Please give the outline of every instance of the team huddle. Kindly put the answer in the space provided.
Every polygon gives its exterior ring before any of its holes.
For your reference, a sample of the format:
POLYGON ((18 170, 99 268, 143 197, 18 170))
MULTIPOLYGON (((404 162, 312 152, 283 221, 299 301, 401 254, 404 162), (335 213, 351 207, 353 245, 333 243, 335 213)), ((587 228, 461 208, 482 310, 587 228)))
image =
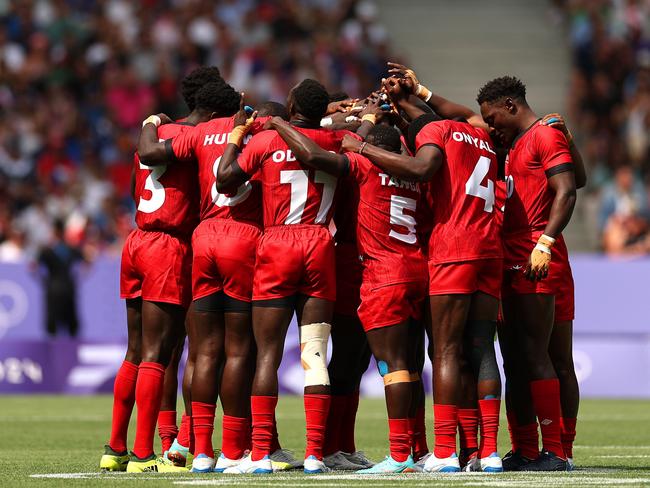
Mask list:
POLYGON ((137 226, 123 247, 120 287, 127 306, 128 351, 115 379, 111 435, 99 465, 102 470, 258 474, 301 468, 309 475, 343 469, 363 474, 477 471, 564 471, 572 469, 579 391, 572 360, 573 280, 562 232, 570 220, 578 189, 587 182, 581 157, 561 116, 537 117, 526 101, 526 87, 509 75, 489 81, 478 92, 479 113, 433 93, 405 66, 389 62, 388 74, 375 92, 360 100, 343 93, 329 93, 318 81, 306 79, 291 89, 285 105, 268 101, 253 108, 245 105, 244 96, 223 80, 217 67, 201 67, 182 79, 182 93, 190 114, 174 122, 162 113, 145 119, 135 155, 132 184, 137 226), (294 313, 298 321, 304 384, 306 447, 302 462, 281 446, 275 420, 279 372, 286 334, 294 313), (361 378, 373 356, 384 383, 389 435, 389 455, 375 465, 356 447, 354 433, 361 378), (502 384, 495 353, 495 333, 504 359, 506 409, 512 449, 502 459, 497 450, 502 384), (427 354, 433 363, 433 450, 427 444, 422 372, 427 354), (182 384, 185 411, 177 428, 176 399, 178 366, 186 335, 189 349, 182 384), (212 440, 217 399, 223 407, 220 455, 216 455, 212 440), (134 404, 138 406, 133 450, 128 451, 127 431, 134 404), (153 453, 156 424, 164 455, 153 453))

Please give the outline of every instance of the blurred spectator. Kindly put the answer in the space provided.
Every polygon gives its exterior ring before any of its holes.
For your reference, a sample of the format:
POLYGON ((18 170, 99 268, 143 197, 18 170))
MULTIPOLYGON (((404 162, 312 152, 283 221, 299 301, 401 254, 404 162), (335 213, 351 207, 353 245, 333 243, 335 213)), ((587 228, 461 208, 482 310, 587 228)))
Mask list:
POLYGON ((87 253, 117 252, 133 224, 129 185, 133 151, 141 122, 146 115, 161 111, 177 117, 184 115, 186 110, 178 95, 178 80, 194 68, 203 64, 218 65, 224 77, 239 90, 245 91, 250 103, 267 100, 283 101, 292 86, 306 76, 318 78, 332 91, 344 90, 354 95, 363 95, 375 88, 389 57, 386 30, 377 23, 373 0, 222 0, 218 2, 165 0, 114 0, 92 1, 68 0, 0 1, 0 245, 10 249, 19 234, 24 241, 20 249, 32 255, 51 238, 51 224, 56 218, 65 220, 67 237, 87 253))

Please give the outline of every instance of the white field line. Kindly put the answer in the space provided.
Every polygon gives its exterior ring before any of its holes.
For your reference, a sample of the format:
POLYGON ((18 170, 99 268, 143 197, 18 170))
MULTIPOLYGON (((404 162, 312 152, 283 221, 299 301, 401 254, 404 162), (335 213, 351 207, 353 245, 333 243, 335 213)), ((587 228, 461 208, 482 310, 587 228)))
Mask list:
POLYGON ((572 449, 598 449, 596 450, 605 449, 622 449, 620 450, 629 449, 650 449, 650 445, 574 445, 572 449))
POLYGON ((600 458, 606 458, 619 459, 640 458, 650 458, 650 455, 646 454, 632 454, 628 455, 597 455, 593 457, 600 458))

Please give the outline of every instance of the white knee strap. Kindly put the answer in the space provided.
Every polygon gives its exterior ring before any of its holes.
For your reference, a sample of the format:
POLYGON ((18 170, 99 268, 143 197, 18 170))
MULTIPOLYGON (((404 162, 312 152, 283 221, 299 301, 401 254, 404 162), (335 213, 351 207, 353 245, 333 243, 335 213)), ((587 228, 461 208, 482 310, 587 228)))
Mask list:
POLYGON ((315 323, 302 326, 299 329, 300 333, 301 363, 305 372, 305 386, 330 385, 330 382, 327 367, 327 348, 331 325, 326 323, 315 323))

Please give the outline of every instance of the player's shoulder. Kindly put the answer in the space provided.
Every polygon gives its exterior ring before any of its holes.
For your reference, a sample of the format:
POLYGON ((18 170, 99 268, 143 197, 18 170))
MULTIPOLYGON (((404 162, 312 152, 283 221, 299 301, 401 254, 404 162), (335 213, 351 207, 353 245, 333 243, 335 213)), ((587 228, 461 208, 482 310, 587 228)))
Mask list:
POLYGON ((157 130, 158 137, 164 139, 168 139, 174 137, 180 133, 189 130, 193 130, 196 126, 188 122, 184 121, 177 121, 171 123, 160 125, 157 130))
POLYGON ((344 129, 336 129, 338 130, 333 130, 329 131, 332 135, 333 138, 342 140, 346 135, 352 136, 353 137, 358 140, 362 140, 362 139, 359 135, 354 132, 344 129))

